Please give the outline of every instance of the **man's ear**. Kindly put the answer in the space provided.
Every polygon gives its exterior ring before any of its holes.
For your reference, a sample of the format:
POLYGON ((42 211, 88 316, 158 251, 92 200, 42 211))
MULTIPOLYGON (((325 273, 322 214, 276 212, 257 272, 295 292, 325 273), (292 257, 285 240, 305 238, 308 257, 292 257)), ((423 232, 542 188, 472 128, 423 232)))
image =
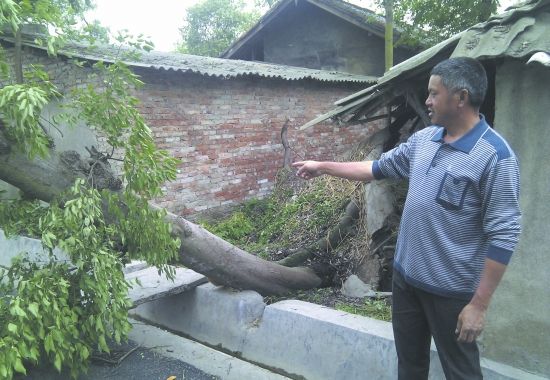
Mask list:
POLYGON ((463 107, 464 106, 468 104, 469 104, 469 94, 468 90, 464 89, 463 89, 458 92, 459 97, 459 106, 463 107))

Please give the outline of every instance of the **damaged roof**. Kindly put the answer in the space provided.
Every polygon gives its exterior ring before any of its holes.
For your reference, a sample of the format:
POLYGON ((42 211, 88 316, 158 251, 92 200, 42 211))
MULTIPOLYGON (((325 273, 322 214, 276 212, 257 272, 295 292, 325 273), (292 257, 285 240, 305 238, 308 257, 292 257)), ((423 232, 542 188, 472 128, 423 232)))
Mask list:
POLYGON ((483 60, 507 57, 525 60, 526 64, 540 64, 550 68, 550 0, 529 0, 511 7, 501 14, 493 16, 487 21, 476 25, 408 59, 393 67, 379 79, 377 84, 335 102, 336 108, 303 125, 300 129, 305 129, 329 118, 351 114, 357 114, 364 113, 365 108, 371 110, 373 105, 383 97, 389 99, 402 92, 393 90, 399 85, 405 87, 409 81, 423 73, 427 73, 435 64, 449 57, 465 56, 483 60))
MULTIPOLYGON (((113 62, 119 60, 130 66, 186 73, 192 73, 200 75, 227 79, 245 76, 271 78, 286 80, 303 80, 307 79, 324 82, 340 82, 373 84, 378 77, 351 74, 334 71, 328 71, 257 62, 198 56, 184 54, 153 51, 147 52, 141 51, 137 55, 129 49, 123 49, 123 58, 117 59, 121 54, 121 47, 112 45, 102 45, 92 46, 74 43, 70 43, 63 47, 58 54, 74 58, 95 61, 113 62)), ((24 45, 46 51, 46 47, 37 45, 32 39, 23 41, 24 45)), ((13 43, 13 37, 0 34, 0 39, 13 43)))
MULTIPOLYGON (((276 18, 285 10, 297 6, 299 1, 305 2, 320 8, 357 26, 383 38, 385 31, 385 18, 370 10, 341 0, 280 0, 249 30, 223 52, 220 57, 225 58, 229 58, 235 55, 246 44, 254 39, 257 34, 276 18)), ((394 33, 395 40, 399 35, 399 31, 395 28, 394 33)))

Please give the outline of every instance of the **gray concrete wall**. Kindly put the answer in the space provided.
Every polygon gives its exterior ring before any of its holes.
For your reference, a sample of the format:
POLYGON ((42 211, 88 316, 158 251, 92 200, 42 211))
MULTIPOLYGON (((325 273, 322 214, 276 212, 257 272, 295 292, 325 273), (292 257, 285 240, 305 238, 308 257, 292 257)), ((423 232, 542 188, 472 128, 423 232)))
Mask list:
POLYGON ((539 66, 526 66, 518 61, 508 60, 497 68, 496 107, 495 129, 506 138, 518 156, 520 164, 521 178, 522 235, 519 244, 490 308, 487 327, 483 338, 484 354, 488 357, 550 377, 550 261, 548 255, 550 244, 549 224, 550 214, 550 150, 548 145, 550 138, 550 70, 539 66))
MULTIPOLYGON (((20 254, 24 254, 30 261, 49 261, 49 256, 47 252, 43 247, 40 240, 30 238, 21 236, 16 236, 8 238, 5 236, 4 231, 0 228, 0 265, 8 268, 11 264, 12 259, 20 254)), ((67 260, 68 256, 56 248, 54 252, 55 257, 60 260, 67 260)))
MULTIPOLYGON (((85 147, 99 146, 97 139, 93 132, 86 126, 82 123, 78 125, 69 127, 61 124, 56 124, 56 129, 49 123, 44 123, 44 128, 47 129, 54 142, 55 146, 58 151, 72 150, 76 151, 84 157, 89 156, 85 147)), ((0 180, 0 190, 5 190, 5 193, 0 193, 0 199, 20 199, 19 189, 5 182, 0 180)), ((42 115, 43 118, 51 122, 53 117, 61 112, 67 112, 60 109, 55 101, 45 106, 42 115)))
MULTIPOLYGON (((384 41, 382 37, 375 35, 321 9, 306 2, 301 2, 296 10, 292 9, 280 16, 269 25, 264 37, 264 61, 294 66, 304 67, 327 70, 334 70, 364 75, 381 76, 384 72, 384 41)), ((396 48, 394 54, 395 64, 413 55, 408 50, 401 48, 396 48)))

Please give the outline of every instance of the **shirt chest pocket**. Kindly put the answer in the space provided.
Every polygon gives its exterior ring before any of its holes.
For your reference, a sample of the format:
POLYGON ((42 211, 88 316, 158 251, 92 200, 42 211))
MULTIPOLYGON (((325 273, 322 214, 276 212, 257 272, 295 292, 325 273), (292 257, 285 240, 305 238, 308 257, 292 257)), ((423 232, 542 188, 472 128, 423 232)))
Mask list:
POLYGON ((446 209, 455 210, 459 210, 463 208, 464 202, 468 188, 471 183, 468 178, 461 178, 446 171, 442 180, 437 194, 436 201, 446 209))

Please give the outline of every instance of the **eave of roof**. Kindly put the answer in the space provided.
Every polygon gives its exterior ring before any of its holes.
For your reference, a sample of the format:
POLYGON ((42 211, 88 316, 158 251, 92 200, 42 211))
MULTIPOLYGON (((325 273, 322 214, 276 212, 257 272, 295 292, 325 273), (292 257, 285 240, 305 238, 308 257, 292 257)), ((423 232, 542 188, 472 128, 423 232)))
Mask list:
MULTIPOLYGON (((327 1, 325 0, 301 0, 307 2, 335 15, 359 27, 382 37, 384 36, 384 27, 385 21, 377 14, 365 8, 362 8, 355 5, 338 0, 327 1), (360 17, 360 12, 364 12, 364 16, 360 17)), ((295 4, 297 0, 281 0, 263 16, 260 19, 255 25, 224 51, 220 56, 222 58, 229 58, 255 37, 259 32, 289 6, 295 4)), ((394 30, 394 38, 397 39, 399 35, 399 30, 394 30)))
MULTIPOLYGON (((339 82, 372 84, 377 81, 377 77, 351 74, 333 71, 318 70, 259 62, 227 59, 189 55, 177 53, 169 53, 153 51, 149 52, 142 51, 137 57, 120 59, 128 66, 195 74, 226 79, 244 76, 252 76, 288 80, 312 80, 324 82, 339 82)), ((112 45, 91 46, 73 43, 67 45, 57 53, 69 57, 93 61, 115 62, 120 54, 120 48, 112 45)), ((43 50, 47 49, 29 41, 24 41, 24 45, 43 50)), ((13 37, 0 35, 0 39, 13 43, 13 37)))

